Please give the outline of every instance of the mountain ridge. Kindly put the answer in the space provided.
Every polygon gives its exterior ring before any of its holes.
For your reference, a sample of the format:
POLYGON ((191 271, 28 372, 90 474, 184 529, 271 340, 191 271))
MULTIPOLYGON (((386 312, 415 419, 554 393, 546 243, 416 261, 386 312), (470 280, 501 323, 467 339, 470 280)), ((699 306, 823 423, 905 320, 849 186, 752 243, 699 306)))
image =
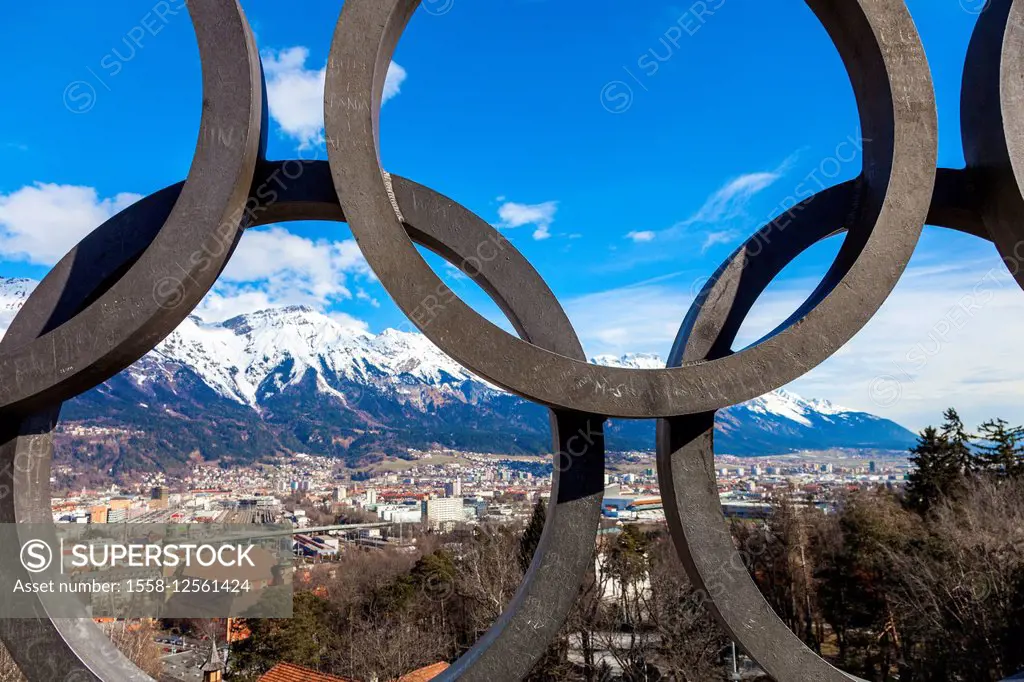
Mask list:
MULTIPOLYGON (((194 458, 246 462, 267 455, 294 452, 335 455, 355 466, 433 446, 492 452, 544 453, 551 447, 547 410, 500 390, 461 367, 420 334, 389 329, 377 335, 342 323, 305 305, 257 310, 214 323, 191 315, 156 348, 123 372, 66 404, 57 443, 60 456, 113 471, 177 467, 194 458)), ((739 455, 776 454, 798 450, 838 448, 898 450, 913 443, 913 434, 892 421, 780 389, 753 400, 721 410, 716 418, 716 450, 739 455)), ((651 450, 654 444, 654 421, 613 420, 607 426, 607 443, 610 450, 651 450)), ((0 321, 3 331, 31 290, 32 280, 0 278, 0 321)), ((657 355, 633 352, 622 356, 601 355, 591 359, 598 364, 645 369, 665 366, 657 355)))

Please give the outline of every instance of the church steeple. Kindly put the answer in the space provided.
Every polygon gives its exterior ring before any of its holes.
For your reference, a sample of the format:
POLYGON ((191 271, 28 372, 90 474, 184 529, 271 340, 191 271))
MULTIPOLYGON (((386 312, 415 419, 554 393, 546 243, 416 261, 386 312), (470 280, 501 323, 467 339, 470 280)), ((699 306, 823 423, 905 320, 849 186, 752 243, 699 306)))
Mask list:
POLYGON ((211 637, 211 650, 208 658, 202 667, 203 678, 203 682, 221 682, 222 678, 222 673, 224 666, 221 660, 215 637, 211 637))

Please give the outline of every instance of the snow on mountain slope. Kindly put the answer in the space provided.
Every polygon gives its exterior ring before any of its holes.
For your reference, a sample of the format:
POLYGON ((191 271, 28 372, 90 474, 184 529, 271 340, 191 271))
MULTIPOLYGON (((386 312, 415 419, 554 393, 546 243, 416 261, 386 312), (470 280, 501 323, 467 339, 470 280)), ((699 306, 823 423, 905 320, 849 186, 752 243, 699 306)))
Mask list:
POLYGON ((267 395, 278 394, 302 381, 310 369, 314 371, 319 391, 345 399, 335 387, 341 380, 363 384, 386 382, 395 386, 413 381, 433 386, 460 383, 472 378, 468 372, 438 350, 422 335, 389 330, 375 336, 357 328, 343 326, 330 317, 306 307, 290 307, 260 311, 235 317, 219 324, 208 324, 193 316, 159 344, 137 371, 141 384, 149 370, 150 361, 179 363, 195 371, 206 384, 223 396, 254 407, 267 395))
MULTIPOLYGON (((783 418, 807 427, 813 426, 811 416, 827 419, 832 416, 840 417, 855 411, 834 404, 827 400, 807 399, 784 389, 779 389, 736 406, 724 409, 727 411, 741 408, 753 414, 783 418)), ((657 369, 665 367, 665 362, 658 356, 653 354, 631 353, 618 357, 611 355, 600 355, 592 358, 592 362, 600 365, 638 369, 657 369)))
MULTIPOLYGON (((195 316, 189 317, 151 352, 125 372, 137 388, 176 392, 181 371, 195 377, 221 397, 259 412, 268 399, 291 390, 310 390, 329 396, 351 408, 352 385, 374 387, 421 411, 436 408, 439 400, 454 399, 461 403, 474 403, 478 397, 499 396, 498 390, 470 373, 444 354, 422 335, 390 329, 376 335, 338 323, 335 319, 307 307, 297 306, 246 313, 220 323, 208 323, 195 316)), ((849 433, 872 421, 892 423, 821 400, 807 400, 782 388, 742 404, 721 410, 717 430, 727 437, 796 439, 837 426, 849 433), (752 426, 759 436, 751 436, 752 426)), ((35 285, 30 279, 0 279, 0 323, 4 329, 35 285)), ((644 370, 664 367, 664 362, 654 354, 633 353, 621 356, 601 355, 592 359, 595 364, 644 370)), ((181 390, 190 390, 188 381, 181 390)))
POLYGON ((658 356, 654 354, 644 353, 629 353, 621 356, 607 355, 599 355, 591 358, 591 363, 612 367, 617 367, 633 369, 660 369, 665 367, 665 362, 658 356))
POLYGON ((24 278, 0 278, 0 339, 3 336, 14 317, 36 285, 35 281, 24 278))
MULTIPOLYGON (((328 316, 303 305, 259 311, 238 316, 217 324, 208 323, 196 316, 190 316, 152 351, 127 371, 139 387, 172 374, 176 366, 185 366, 197 374, 204 383, 224 397, 256 408, 266 394, 277 393, 302 381, 309 368, 315 371, 319 390, 345 398, 332 387, 340 380, 362 383, 390 383, 395 386, 415 382, 440 387, 476 378, 441 352, 422 335, 390 329, 376 336, 354 327, 344 326, 328 316)), ((0 329, 5 330, 35 285, 31 280, 0 278, 0 329)))

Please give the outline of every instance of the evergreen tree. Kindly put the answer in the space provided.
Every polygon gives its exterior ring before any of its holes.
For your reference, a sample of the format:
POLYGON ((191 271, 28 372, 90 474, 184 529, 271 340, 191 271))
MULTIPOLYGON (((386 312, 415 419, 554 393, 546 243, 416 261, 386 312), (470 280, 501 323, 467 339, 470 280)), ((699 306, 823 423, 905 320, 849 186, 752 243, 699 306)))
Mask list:
POLYGON ((946 444, 948 457, 952 465, 957 467, 964 474, 971 474, 979 468, 979 464, 976 454, 972 451, 971 442, 975 437, 967 432, 961 419, 954 408, 948 408, 943 414, 944 422, 941 428, 941 436, 946 444))
POLYGON ((520 565, 524 573, 527 571, 534 555, 542 534, 546 519, 546 507, 543 498, 539 498, 535 506, 530 520, 521 538, 518 557, 520 565))
POLYGON ((906 490, 906 502, 909 507, 924 514, 940 497, 950 492, 962 477, 962 471, 959 464, 950 457, 948 443, 934 427, 929 426, 919 434, 917 443, 910 449, 911 455, 910 460, 916 469, 909 475, 906 490))
POLYGON ((330 603, 307 592, 297 592, 294 596, 292 617, 283 619, 246 619, 245 624, 251 633, 249 637, 232 647, 232 656, 235 675, 244 680, 258 680, 260 676, 280 661, 288 662, 314 669, 321 669, 325 664, 331 651, 337 647, 339 636, 335 631, 336 612, 330 603))
POLYGON ((994 419, 986 422, 979 427, 980 435, 984 442, 979 448, 979 459, 985 469, 999 477, 1013 477, 1024 474, 1024 447, 1021 442, 1024 438, 1024 428, 1019 426, 1011 427, 1004 419, 994 419))

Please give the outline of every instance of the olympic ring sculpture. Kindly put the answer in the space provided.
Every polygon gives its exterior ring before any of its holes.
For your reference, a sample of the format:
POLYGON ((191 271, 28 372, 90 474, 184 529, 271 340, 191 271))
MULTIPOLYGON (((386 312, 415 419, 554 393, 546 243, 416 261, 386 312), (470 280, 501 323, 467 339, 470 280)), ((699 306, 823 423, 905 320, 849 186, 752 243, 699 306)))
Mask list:
MULTIPOLYGON (((438 680, 517 680, 528 674, 566 618, 592 556, 603 491, 604 452, 603 423, 606 417, 658 418, 658 469, 669 526, 680 557, 713 614, 743 649, 777 680, 855 680, 814 654, 776 617, 746 571, 724 523, 713 473, 714 411, 780 387, 830 357, 876 313, 905 269, 925 222, 993 240, 1021 285, 1017 218, 1024 217, 1024 84, 1019 65, 1024 54, 1024 0, 991 0, 979 19, 965 65, 962 101, 966 170, 935 169, 937 126, 931 78, 914 24, 904 4, 890 0, 806 0, 837 46, 852 80, 864 134, 864 168, 859 178, 817 193, 769 223, 736 250, 705 285, 685 318, 665 370, 628 370, 587 365, 579 340, 552 292, 524 257, 494 229, 456 202, 381 169, 378 156, 379 112, 386 68, 418 0, 348 0, 341 11, 328 63, 325 102, 328 162, 266 160, 267 108, 259 54, 238 0, 189 0, 203 67, 204 108, 195 159, 186 180, 143 198, 96 229, 59 262, 29 297, 0 344, 0 487, 0 522, 51 524, 49 475, 53 452, 52 434, 63 402, 111 377, 147 353, 185 318, 214 284, 245 229, 275 222, 310 220, 347 221, 374 272, 402 310, 440 348, 483 378, 551 409, 556 464, 546 527, 523 584, 501 619, 438 680), (760 294, 788 263, 819 240, 845 232, 843 245, 820 285, 788 320, 751 347, 732 352, 737 330, 760 294), (473 278, 495 300, 520 336, 514 337, 479 316, 452 293, 421 258, 413 244, 429 248, 473 278), (479 257, 484 246, 501 252, 498 258, 479 257)), ((88 618, 49 618, 46 597, 38 598, 35 619, 0 619, 0 636, 28 680, 147 680, 88 618)))

